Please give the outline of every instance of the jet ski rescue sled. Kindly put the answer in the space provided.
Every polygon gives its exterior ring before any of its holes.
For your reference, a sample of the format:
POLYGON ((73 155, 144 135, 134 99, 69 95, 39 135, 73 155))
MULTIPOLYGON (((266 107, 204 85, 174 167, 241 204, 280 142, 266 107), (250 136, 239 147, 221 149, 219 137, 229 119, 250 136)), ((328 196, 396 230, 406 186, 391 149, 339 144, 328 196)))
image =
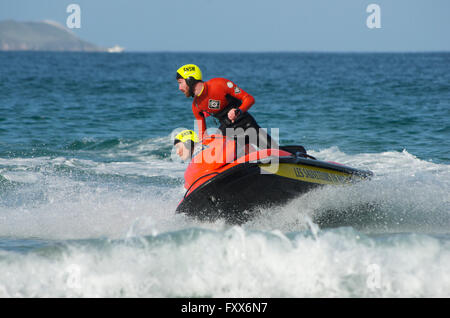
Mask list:
POLYGON ((217 135, 213 135, 204 139, 194 151, 193 157, 185 172, 185 184, 186 192, 176 211, 203 220, 213 221, 219 218, 225 219, 228 223, 239 224, 247 221, 253 216, 255 208, 285 203, 289 200, 309 191, 314 188, 326 185, 344 185, 370 178, 373 174, 369 171, 365 171, 352 168, 336 163, 317 160, 307 154, 303 146, 288 146, 277 149, 269 149, 261 150, 249 149, 241 156, 237 155, 236 142, 217 135))

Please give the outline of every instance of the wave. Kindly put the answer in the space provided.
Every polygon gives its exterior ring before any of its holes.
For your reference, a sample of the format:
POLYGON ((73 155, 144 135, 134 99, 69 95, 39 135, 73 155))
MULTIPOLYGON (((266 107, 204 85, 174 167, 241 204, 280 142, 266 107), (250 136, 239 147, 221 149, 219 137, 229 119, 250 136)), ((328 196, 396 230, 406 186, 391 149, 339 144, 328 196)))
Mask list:
POLYGON ((172 143, 169 136, 164 137, 141 139, 136 140, 117 138, 105 139, 87 138, 83 138, 79 140, 75 140, 68 144, 63 146, 64 149, 70 151, 76 151, 77 155, 89 153, 95 154, 101 157, 108 158, 140 158, 149 156, 160 159, 164 159, 168 157, 172 148, 172 143))
MULTIPOLYGON (((283 234, 279 231, 264 232, 244 230, 239 226, 221 230, 190 228, 142 237, 119 240, 98 239, 81 241, 36 243, 32 249, 28 243, 28 251, 20 253, 0 249, 0 297, 337 297, 444 297, 448 295, 448 287, 450 259, 449 238, 410 234, 370 237, 349 228, 314 232, 306 231, 283 234)), ((20 246, 20 242, 9 242, 9 246, 15 244, 20 246)))
POLYGON ((201 222, 174 212, 184 193, 183 182, 184 164, 146 154, 149 150, 163 147, 163 141, 154 141, 154 146, 132 142, 113 146, 109 154, 111 160, 62 157, 16 158, 0 159, 0 297, 445 297, 448 293, 450 254, 449 166, 419 159, 405 150, 370 154, 346 154, 335 147, 311 152, 314 157, 374 171, 374 179, 347 187, 324 187, 308 193, 281 206, 263 209, 258 217, 238 227, 228 225, 221 220, 214 222, 201 222))
MULTIPOLYGON (((183 176, 185 165, 167 158, 168 153, 162 150, 164 139, 154 139, 152 144, 141 142, 113 146, 109 161, 58 157, 0 159, 0 172, 3 178, 0 184, 0 217, 3 221, 0 225, 0 236, 7 237, 76 238, 119 237, 133 229, 139 229, 137 233, 144 235, 158 231, 173 230, 200 223, 175 215, 175 210, 184 193, 183 176), (145 154, 156 148, 165 153, 164 159, 145 154)), ((422 233, 447 233, 450 226, 450 166, 421 160, 406 151, 349 155, 334 147, 310 153, 318 158, 334 161, 358 168, 372 170, 375 174, 373 180, 348 187, 324 187, 306 194, 281 206, 263 209, 257 218, 244 224, 244 228, 252 230, 279 230, 286 232, 308 229, 311 221, 323 228, 330 228, 350 226, 365 233, 417 232, 422 233)), ((216 224, 203 224, 200 226, 223 226, 220 221, 216 224)))
POLYGON ((388 233, 407 232, 430 233, 449 233, 450 225, 450 166, 421 160, 405 151, 399 152, 387 152, 375 154, 366 154, 348 155, 342 152, 336 147, 317 152, 311 152, 313 156, 339 162, 353 167, 372 170, 374 174, 373 180, 346 187, 324 187, 308 193, 280 207, 274 207, 260 210, 260 216, 246 225, 252 228, 279 229, 285 232, 307 228, 309 220, 324 228, 350 226, 366 233, 388 233))
POLYGON ((69 144, 65 147, 65 149, 70 150, 105 150, 117 147, 119 145, 122 143, 122 139, 116 138, 106 140, 96 141, 95 139, 89 138, 82 138, 84 139, 74 141, 69 144))

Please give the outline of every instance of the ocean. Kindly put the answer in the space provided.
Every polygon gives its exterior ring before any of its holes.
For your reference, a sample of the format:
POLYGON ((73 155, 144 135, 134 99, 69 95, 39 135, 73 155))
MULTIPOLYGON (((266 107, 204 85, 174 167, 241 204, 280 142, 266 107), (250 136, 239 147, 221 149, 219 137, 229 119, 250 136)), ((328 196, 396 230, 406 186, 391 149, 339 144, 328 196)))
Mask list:
MULTIPOLYGON (((235 297, 258 298, 343 297, 450 297, 450 53, 90 53, 0 52, 0 297, 235 297), (172 132, 180 128, 195 129, 190 101, 179 91, 175 77, 177 68, 188 63, 200 65, 204 78, 223 77, 230 79, 255 97, 257 103, 249 110, 262 128, 279 130, 279 144, 302 144, 316 159, 338 162, 355 168, 374 171, 372 180, 349 187, 322 187, 277 207, 261 208, 258 217, 238 226, 220 221, 202 222, 174 212, 185 192, 183 175, 187 164, 176 159, 172 146, 172 132), (332 222, 317 222, 331 210, 332 222)), ((218 124, 208 117, 208 128, 218 124)))

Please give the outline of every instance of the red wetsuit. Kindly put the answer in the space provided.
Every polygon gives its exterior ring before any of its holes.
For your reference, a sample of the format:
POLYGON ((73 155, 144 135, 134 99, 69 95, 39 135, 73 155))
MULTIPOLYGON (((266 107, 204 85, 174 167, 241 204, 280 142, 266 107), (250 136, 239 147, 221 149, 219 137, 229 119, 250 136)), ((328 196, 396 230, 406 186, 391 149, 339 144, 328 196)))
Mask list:
POLYGON ((206 129, 206 124, 205 117, 211 115, 217 117, 221 122, 224 120, 228 120, 228 113, 231 108, 239 108, 241 112, 245 112, 253 105, 255 101, 254 97, 238 87, 238 86, 231 81, 224 78, 214 78, 204 83, 204 87, 200 95, 194 97, 192 108, 193 113, 198 125, 200 134, 202 137, 206 129))

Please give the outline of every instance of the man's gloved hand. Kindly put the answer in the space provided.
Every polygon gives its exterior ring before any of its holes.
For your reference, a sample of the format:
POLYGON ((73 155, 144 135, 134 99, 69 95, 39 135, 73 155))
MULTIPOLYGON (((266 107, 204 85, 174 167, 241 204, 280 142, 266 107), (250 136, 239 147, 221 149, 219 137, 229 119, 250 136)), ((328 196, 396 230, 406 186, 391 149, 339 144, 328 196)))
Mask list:
POLYGON ((228 113, 228 118, 233 124, 234 122, 239 115, 240 115, 241 111, 239 108, 232 108, 228 113))

